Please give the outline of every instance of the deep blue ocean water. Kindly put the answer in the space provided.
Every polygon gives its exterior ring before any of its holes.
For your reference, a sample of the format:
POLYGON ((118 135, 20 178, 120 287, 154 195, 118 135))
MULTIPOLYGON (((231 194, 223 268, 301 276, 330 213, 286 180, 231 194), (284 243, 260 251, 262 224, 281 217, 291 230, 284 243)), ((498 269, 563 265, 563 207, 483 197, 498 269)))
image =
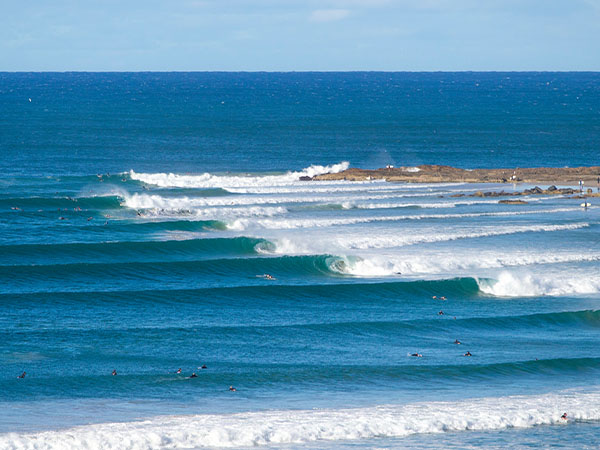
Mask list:
POLYGON ((381 182, 304 182, 299 177, 354 167, 413 166, 430 162, 468 168, 600 165, 600 73, 0 73, 0 405, 0 448, 126 448, 139 449, 225 447, 322 448, 596 448, 600 418, 600 201, 585 209, 571 196, 527 196, 525 205, 499 204, 497 198, 455 197, 481 190, 523 190, 527 185, 409 184, 381 182))

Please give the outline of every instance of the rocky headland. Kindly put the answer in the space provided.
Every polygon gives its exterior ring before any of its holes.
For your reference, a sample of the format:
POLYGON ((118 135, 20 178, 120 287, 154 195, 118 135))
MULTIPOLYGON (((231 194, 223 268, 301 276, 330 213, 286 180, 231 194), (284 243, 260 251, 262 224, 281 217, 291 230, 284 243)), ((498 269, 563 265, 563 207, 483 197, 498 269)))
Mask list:
POLYGON ((441 182, 482 183, 518 183, 560 185, 578 185, 581 179, 586 187, 596 187, 600 172, 600 166, 586 167, 572 167, 556 168, 550 167, 528 168, 482 169, 463 169, 441 165, 421 165, 416 167, 390 167, 373 170, 350 168, 342 172, 324 174, 313 177, 303 177, 304 180, 338 180, 359 181, 381 179, 392 182, 432 183, 441 182))

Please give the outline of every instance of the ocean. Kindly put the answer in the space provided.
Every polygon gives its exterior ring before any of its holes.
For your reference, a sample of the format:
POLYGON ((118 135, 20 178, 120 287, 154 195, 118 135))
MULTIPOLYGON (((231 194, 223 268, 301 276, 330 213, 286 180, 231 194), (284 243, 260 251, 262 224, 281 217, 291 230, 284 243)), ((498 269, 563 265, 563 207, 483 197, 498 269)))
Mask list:
POLYGON ((598 448, 600 427, 600 202, 557 195, 523 195, 526 205, 499 204, 499 198, 471 196, 478 191, 522 191, 526 184, 390 183, 383 181, 300 181, 304 177, 347 169, 440 164, 469 168, 600 166, 600 73, 0 73, 0 449, 116 449, 283 448, 287 449, 598 448))

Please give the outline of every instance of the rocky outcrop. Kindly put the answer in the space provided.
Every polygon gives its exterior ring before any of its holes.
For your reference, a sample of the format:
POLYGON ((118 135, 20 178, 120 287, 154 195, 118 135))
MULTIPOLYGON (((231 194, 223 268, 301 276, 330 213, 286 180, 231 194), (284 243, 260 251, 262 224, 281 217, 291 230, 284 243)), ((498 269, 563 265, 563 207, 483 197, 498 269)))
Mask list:
POLYGON ((441 165, 421 165, 417 167, 390 167, 373 170, 367 170, 352 168, 333 174, 324 174, 313 177, 312 180, 338 180, 361 181, 372 179, 383 179, 387 181, 426 183, 442 182, 503 183, 531 183, 550 184, 557 190, 555 184, 568 184, 577 185, 581 179, 587 186, 596 186, 598 177, 600 177, 600 166, 569 168, 518 168, 496 169, 476 169, 470 170, 441 165))

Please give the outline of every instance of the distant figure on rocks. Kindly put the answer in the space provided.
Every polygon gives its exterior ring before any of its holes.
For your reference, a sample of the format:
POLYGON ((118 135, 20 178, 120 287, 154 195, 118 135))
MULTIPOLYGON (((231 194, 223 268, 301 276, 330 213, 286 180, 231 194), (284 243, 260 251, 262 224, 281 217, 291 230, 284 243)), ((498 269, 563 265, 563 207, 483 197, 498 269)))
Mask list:
POLYGON ((237 389, 232 386, 230 386, 229 389, 229 391, 231 391, 235 392, 236 390, 237 389))
POLYGON ((117 374, 117 372, 115 368, 112 372, 112 376, 116 376, 117 374))
POLYGON ((24 379, 26 375, 26 374, 25 370, 22 374, 17 377, 17 378, 22 379, 24 379))

